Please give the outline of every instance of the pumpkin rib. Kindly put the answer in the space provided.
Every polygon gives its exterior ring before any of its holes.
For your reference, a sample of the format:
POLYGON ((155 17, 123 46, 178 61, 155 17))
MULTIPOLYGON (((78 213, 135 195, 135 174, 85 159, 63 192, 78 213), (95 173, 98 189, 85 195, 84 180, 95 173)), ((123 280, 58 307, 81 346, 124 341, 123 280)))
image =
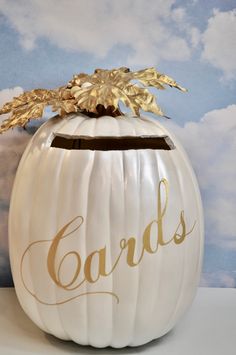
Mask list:
MULTIPOLYGON (((88 229, 88 224, 90 220, 89 215, 90 217, 90 211, 89 204, 91 204, 90 200, 91 198, 91 191, 90 193, 91 187, 91 182, 94 169, 94 165, 96 156, 96 151, 91 152, 89 153, 92 158, 92 160, 90 156, 90 166, 88 180, 86 196, 87 196, 86 216, 85 225, 85 237, 88 229)), ((93 334, 91 334, 91 330, 90 330, 92 318, 89 311, 89 306, 90 300, 88 297, 86 300, 87 325, 87 329, 86 344, 94 346, 96 346, 93 342, 93 334)), ((88 239, 86 236, 85 241, 85 255, 88 255, 88 239)), ((93 134, 94 136, 97 128, 97 122, 95 119, 94 123, 96 123, 92 126, 93 134)), ((89 292, 89 287, 88 289, 89 284, 85 283, 85 288, 86 292, 89 292)))
MULTIPOLYGON (((58 163, 54 174, 54 188, 57 189, 55 194, 56 198, 53 202, 51 206, 53 211, 54 217, 54 218, 50 219, 54 221, 54 227, 56 232, 61 228, 61 224, 59 216, 59 208, 60 210, 59 201, 60 195, 59 193, 61 184, 61 180, 62 168, 64 163, 66 159, 66 151, 63 151, 61 156, 60 157, 59 165, 58 163)), ((63 311, 60 306, 56 306, 55 309, 55 313, 57 314, 58 318, 58 324, 65 335, 65 339, 69 340, 70 338, 68 332, 65 328, 63 320, 63 315, 62 313, 63 311)), ((59 296, 58 298, 58 289, 57 285, 53 282, 53 284, 52 291, 54 295, 55 303, 57 303, 61 301, 59 296)), ((45 307, 44 309, 47 315, 47 308, 45 307)))
MULTIPOLYGON (((14 196, 14 191, 17 190, 17 189, 21 182, 20 180, 17 180, 17 176, 19 173, 19 169, 16 173, 14 184, 12 190, 11 197, 11 201, 9 211, 9 221, 10 221, 13 210, 16 205, 16 213, 18 213, 18 210, 16 204, 18 199, 14 196)), ((15 264, 15 260, 14 259, 13 254, 15 251, 12 245, 16 246, 15 245, 15 241, 13 242, 12 238, 9 238, 9 255, 11 266, 12 269, 14 264, 15 264)), ((18 294, 18 291, 17 284, 19 280, 17 278, 17 274, 16 276, 13 272, 12 275, 15 288, 16 294, 18 294)), ((9 230, 9 235, 14 235, 14 225, 9 223, 8 232, 9 230)), ((35 320, 35 321, 42 330, 43 327, 42 323, 39 326, 40 320, 41 322, 39 315, 37 320, 35 320)), ((23 166, 24 161, 21 157, 18 167, 23 166)), ((24 310, 26 311, 22 301, 20 300, 21 305, 24 310)), ((27 148, 26 147, 24 154, 25 154, 25 158, 26 160, 27 152, 27 148)), ((21 279, 21 274, 18 278, 21 279)), ((29 141, 28 145, 28 147, 30 143, 29 141)))
MULTIPOLYGON (((33 210, 35 198, 33 197, 37 195, 37 191, 34 187, 38 180, 40 180, 39 172, 41 165, 41 163, 44 159, 43 153, 41 157, 40 156, 39 164, 36 165, 33 170, 33 175, 31 179, 31 185, 30 194, 32 197, 31 202, 31 206, 29 206, 30 211, 32 212, 33 210)), ((38 318, 41 324, 41 328, 45 331, 49 333, 50 333, 50 331, 43 318, 43 315, 40 310, 40 304, 35 302, 35 298, 32 303, 37 314, 37 318, 38 318)), ((30 231, 31 231, 32 225, 32 219, 30 219, 31 215, 30 213, 27 225, 28 224, 27 228, 28 234, 30 237, 32 235, 30 231)), ((31 278, 32 288, 32 294, 36 295, 35 294, 35 283, 34 279, 31 274, 29 274, 30 280, 31 278)), ((31 270, 32 268, 32 257, 29 257, 28 260, 27 265, 28 263, 28 269, 31 270)), ((27 164, 27 159, 23 159, 25 160, 22 160, 22 167, 27 164)), ((26 305, 22 304, 23 310, 24 308, 27 314, 28 314, 28 309, 24 306, 26 305)), ((26 158, 29 154, 29 152, 30 151, 26 152, 26 158)), ((28 184, 27 189, 30 188, 28 184)), ((35 318, 35 312, 34 314, 34 320, 35 318)), ((30 203, 29 200, 26 202, 30 203)), ((17 189, 17 185, 16 183, 16 187, 17 189)), ((22 278, 22 273, 21 276, 22 278)))
POLYGON ((88 121, 85 117, 79 121, 74 130, 73 135, 75 136, 79 136, 80 134, 80 130, 82 130, 84 125, 87 125, 85 124, 89 122, 88 121))
MULTIPOLYGON (((134 267, 134 272, 136 272, 134 276, 133 277, 133 281, 135 278, 135 287, 133 284, 133 288, 135 288, 135 294, 132 305, 131 306, 133 310, 132 315, 132 320, 130 325, 129 334, 129 345, 133 343, 134 337, 135 336, 134 331, 136 317, 137 303, 138 299, 139 283, 140 274, 139 263, 138 265, 134 267)), ((135 196, 134 201, 135 199, 134 204, 136 219, 137 223, 135 227, 135 233, 132 228, 132 236, 137 234, 139 223, 139 212, 140 198, 138 193, 137 195, 137 190, 139 187, 138 166, 137 151, 135 151, 135 159, 133 159, 135 166, 132 178, 131 183, 134 187, 134 189, 133 193, 135 196)), ((128 212, 128 210, 125 215, 125 219, 127 220, 128 212)), ((137 242, 136 249, 138 249, 137 245, 139 244, 137 239, 137 242)), ((126 190, 126 196, 128 192, 128 188, 126 190)), ((135 134, 136 132, 136 126, 135 128, 135 134)), ((124 152, 124 153, 126 157, 126 152, 124 152)), ((128 235, 128 232, 126 232, 126 235, 128 235)), ((128 169, 125 170, 128 172, 128 169)), ((130 165, 128 164, 126 163, 126 165, 130 165)))
MULTIPOLYGON (((88 241, 86 235, 88 227, 88 222, 89 200, 89 191, 91 176, 93 168, 94 160, 94 152, 90 150, 89 154, 89 158, 85 164, 84 177, 83 187, 84 205, 83 207, 84 219, 85 220, 83 228, 83 237, 84 242, 83 244, 84 254, 86 257, 88 248, 87 245, 88 241)), ((89 300, 86 296, 85 299, 85 306, 82 308, 85 308, 84 337, 83 342, 80 343, 84 345, 88 345, 90 344, 89 339, 89 319, 88 306, 89 300)), ((88 287, 86 283, 84 285, 84 293, 88 292, 88 287)))
MULTIPOLYGON (((159 260, 160 259, 158 262, 157 276, 158 274, 158 282, 156 285, 157 292, 155 301, 154 301, 152 313, 156 315, 156 319, 158 324, 159 314, 158 309, 162 308, 161 307, 161 299, 162 301, 160 294, 160 286, 162 278, 162 273, 161 271, 164 267, 163 262, 162 262, 164 250, 160 250, 160 246, 158 246, 158 252, 156 253, 160 253, 158 256, 159 260)), ((152 160, 154 161, 155 169, 155 173, 154 173, 157 178, 157 181, 161 181, 162 175, 161 169, 160 166, 160 162, 162 163, 164 159, 163 159, 161 150, 157 152, 152 152, 152 160)), ((155 330, 155 333, 159 335, 160 331, 158 325, 154 326, 155 330)), ((150 340, 154 339, 153 334, 150 340)), ((157 214, 157 207, 156 209, 156 216, 157 214)))
MULTIPOLYGON (((110 260, 110 264, 113 265, 113 260, 112 255, 113 245, 114 241, 112 241, 111 236, 111 206, 112 188, 112 184, 110 184, 109 193, 108 212, 108 217, 109 241, 109 250, 110 260)), ((114 302, 112 299, 111 308, 111 316, 110 333, 110 337, 108 342, 107 340, 106 346, 108 346, 112 343, 113 335, 113 328, 114 308, 114 302)), ((113 156, 114 155, 111 155, 109 161, 110 181, 112 178, 113 156)), ((114 276, 112 272, 111 275, 111 289, 113 293, 115 293, 114 288, 114 276)))
MULTIPOLYGON (((114 220, 111 218, 112 212, 112 201, 113 181, 113 171, 115 166, 116 166, 114 162, 114 156, 112 153, 111 158, 111 179, 110 190, 109 211, 109 217, 110 233, 110 237, 111 243, 110 244, 111 252, 110 250, 111 259, 111 263, 113 266, 113 259, 112 250, 115 250, 114 243, 115 245, 117 241, 116 239, 112 239, 113 235, 112 234, 112 222, 110 221, 114 220)), ((112 304, 112 313, 111 320, 112 318, 111 325, 111 336, 110 343, 112 346, 115 345, 114 339, 115 337, 115 331, 116 323, 115 314, 116 314, 114 301, 112 304)), ((115 132, 116 130, 115 135, 117 135, 121 136, 121 127, 117 120, 114 117, 113 121, 114 123, 114 127, 116 124, 115 132)), ((115 292, 115 287, 116 279, 115 281, 116 276, 112 273, 111 275, 112 281, 112 292, 115 292)), ((120 159, 120 155, 123 155, 123 152, 120 153, 115 155, 120 159)))
MULTIPOLYGON (((46 158, 44 154, 42 154, 39 158, 34 170, 33 169, 33 174, 36 176, 30 180, 34 182, 34 186, 39 186, 39 181, 41 180, 41 176, 42 172, 40 169, 41 169, 43 162, 46 166, 48 156, 46 153, 46 158)), ((37 206, 36 203, 36 197, 38 193, 38 189, 34 187, 32 193, 31 206, 29 206, 29 212, 30 210, 29 219, 29 224, 28 231, 30 238, 30 242, 32 242, 31 236, 33 236, 32 230, 33 224, 33 214, 37 206)), ((41 320, 45 330, 49 333, 52 334, 54 333, 54 329, 50 329, 45 320, 44 313, 42 310, 42 305, 39 303, 35 302, 36 307, 41 320)), ((30 254, 29 253, 30 270, 34 270, 33 263, 34 260, 32 255, 30 254)), ((33 289, 32 291, 34 295, 37 293, 35 284, 36 285, 37 284, 34 279, 33 277, 32 280, 32 285, 33 289)), ((27 163, 27 160, 25 160, 25 163, 27 163)))
MULTIPOLYGON (((121 227, 120 230, 121 236, 117 236, 116 238, 123 237, 125 236, 125 218, 126 214, 125 207, 126 206, 125 201, 125 186, 126 182, 125 173, 125 156, 124 151, 119 152, 120 169, 115 171, 119 172, 120 183, 118 183, 119 188, 118 193, 119 191, 119 200, 121 200, 122 209, 121 209, 119 217, 119 222, 121 223, 121 227)), ((123 334, 124 330, 121 325, 120 322, 119 315, 117 311, 117 306, 114 318, 114 332, 112 346, 116 348, 123 347, 123 343, 128 344, 129 340, 124 335, 124 339, 122 341, 122 345, 119 340, 117 341, 121 336, 121 333, 123 337, 123 334)), ((114 278, 116 281, 116 286, 118 290, 120 290, 120 286, 122 282, 120 277, 119 276, 117 272, 115 275, 114 273, 114 278)), ((125 323, 124 328, 127 327, 125 323)))
MULTIPOLYGON (((62 180, 67 182, 62 186, 63 192, 67 191, 67 193, 64 193, 65 197, 63 197, 64 206, 63 206, 66 211, 69 211, 70 205, 73 202, 74 210, 74 215, 78 215, 81 213, 77 207, 77 200, 78 200, 77 196, 78 194, 76 181, 77 171, 77 167, 74 163, 73 165, 71 160, 72 156, 71 152, 67 152, 68 158, 68 163, 64 170, 65 177, 64 175, 62 180), (73 196, 73 200, 71 201, 70 195, 73 196), (72 173, 68 174, 68 172, 69 171, 72 173)), ((81 290, 81 293, 74 291, 69 291, 73 295, 75 294, 73 302, 74 306, 72 310, 67 303, 63 308, 65 314, 63 314, 63 318, 66 323, 66 327, 69 327, 67 332, 69 335, 71 340, 75 342, 81 339, 78 329, 78 323, 80 322, 79 315, 79 310, 76 306, 76 302, 82 302, 84 297, 81 290)), ((81 249, 78 248, 79 240, 79 236, 74 242, 74 236, 71 236, 70 243, 71 249, 76 251, 81 249)), ((64 212, 67 216, 67 220, 69 220, 71 216, 68 212, 64 212)), ((79 229, 79 230, 81 234, 81 229, 79 229)))
MULTIPOLYGON (((183 248, 183 255, 182 268, 181 277, 180 288, 176 299, 176 303, 173 312, 172 310, 172 314, 167 324, 167 326, 165 332, 168 332, 171 323, 173 318, 175 317, 179 310, 180 305, 184 287, 185 275, 185 270, 186 250, 186 243, 184 243, 183 248)), ((184 202, 182 193, 183 189, 182 189, 180 173, 179 172, 177 168, 176 170, 176 165, 175 161, 171 156, 170 159, 173 166, 173 171, 175 171, 176 175, 176 181, 178 182, 179 192, 181 202, 181 206, 184 211, 186 210, 184 207, 184 202)))
MULTIPOLYGON (((88 180, 87 191, 86 195, 87 195, 86 217, 85 226, 85 237, 86 235, 86 234, 89 218, 89 213, 90 209, 89 208, 89 201, 91 181, 91 176, 93 171, 94 165, 95 155, 95 151, 90 153, 90 155, 94 156, 92 158, 92 163, 90 162, 91 165, 88 180)), ((93 345, 93 342, 91 341, 90 330, 90 325, 91 321, 90 317, 89 308, 88 306, 90 301, 89 298, 86 298, 86 310, 87 318, 86 327, 87 329, 86 344, 91 345, 93 345)), ((86 236, 85 240, 85 255, 88 255, 88 238, 86 236)), ((89 291, 87 282, 86 284, 85 282, 85 289, 87 293, 89 291)), ((90 160, 91 162, 91 157, 90 160)))
MULTIPOLYGON (((136 335, 137 315, 139 308, 140 291, 141 285, 141 278, 142 268, 139 263, 137 266, 137 274, 138 272, 137 281, 138 279, 137 286, 137 291, 136 302, 134 306, 135 310, 134 315, 134 320, 132 330, 132 336, 130 344, 135 344, 136 342, 136 335)), ((141 181, 140 177, 141 175, 140 152, 136 150, 137 170, 136 168, 137 181, 138 181, 137 185, 138 193, 136 192, 138 196, 138 203, 139 209, 138 207, 137 226, 138 226, 137 230, 140 231, 141 229, 141 222, 140 224, 141 216, 141 212, 140 214, 141 208, 141 201, 140 196, 142 196, 141 192, 140 194, 141 188, 141 181)))
MULTIPOLYGON (((161 271, 163 268, 163 264, 162 260, 163 258, 163 254, 162 250, 158 250, 159 253, 160 251, 159 257, 157 273, 158 273, 158 284, 156 284, 157 293, 156 294, 156 298, 153 304, 153 309, 151 313, 155 314, 157 301, 160 299, 160 286, 162 277, 162 273, 161 271)), ((162 177, 160 173, 160 169, 158 160, 161 159, 162 161, 162 157, 161 157, 159 152, 155 152, 153 151, 151 156, 153 156, 155 164, 155 168, 156 176, 158 177, 158 181, 160 181, 162 177)), ((152 337, 149 339, 152 340, 155 338, 152 334, 152 337)), ((156 316, 158 320, 158 312, 156 315, 156 316)), ((158 248, 159 249, 160 249, 159 245, 158 248)))
MULTIPOLYGON (((156 300, 154 304, 154 311, 156 308, 156 304, 161 303, 157 301, 159 301, 160 297, 160 286, 162 278, 162 274, 163 273, 160 271, 164 269, 163 254, 166 251, 162 250, 159 250, 157 251, 160 252, 159 258, 160 258, 158 265, 159 264, 158 272, 159 276, 159 280, 157 290, 157 295, 156 300)), ((165 156, 163 157, 162 155, 166 155, 165 152, 159 151, 161 152, 153 152, 155 159, 154 159, 156 167, 156 176, 157 176, 159 182, 163 177, 163 173, 161 172, 160 163, 160 162, 163 163, 164 157, 166 160, 166 157, 165 156)), ((159 331, 157 326, 156 332, 160 335, 160 329, 159 331)), ((158 320, 158 312, 156 315, 156 316, 158 320)), ((158 246, 158 249, 160 249, 160 246, 158 246)), ((160 305, 158 308, 160 309, 160 305)))
MULTIPOLYGON (((85 323, 86 324, 84 328, 86 329, 84 332, 86 334, 77 335, 77 337, 74 341, 78 342, 78 338, 80 339, 80 343, 83 345, 87 345, 89 343, 88 338, 88 310, 87 312, 88 306, 87 308, 88 302, 88 296, 85 295, 83 298, 83 302, 86 304, 85 310, 83 318, 83 324, 85 323)), ((79 131, 82 129, 85 124, 86 124, 87 120, 86 116, 82 115, 81 114, 81 119, 77 122, 74 128, 73 135, 73 136, 77 136, 79 131)), ((84 231, 83 236, 81 235, 78 239, 78 250, 82 250, 79 247, 79 240, 81 239, 85 241, 85 243, 81 243, 84 245, 84 251, 85 249, 84 255, 86 255, 86 245, 87 241, 86 234, 86 229, 87 225, 86 224, 87 216, 84 221, 83 227, 84 231)), ((80 329, 84 327, 81 325, 82 321, 82 320, 78 319, 79 324, 80 324, 78 329, 80 329)), ((87 287, 87 285, 84 285, 85 289, 85 293, 88 292, 87 287)), ((73 119, 76 119, 77 115, 73 113, 73 119)), ((82 304, 80 303, 78 307, 80 308, 80 312, 81 312, 82 304)), ((75 213, 81 214, 83 212, 81 211, 76 211, 75 213)), ((84 173, 80 173, 86 176, 86 170, 88 169, 85 169, 84 173)), ((86 198, 85 201, 88 202, 88 198, 86 198)), ((77 300, 77 302, 81 302, 82 300, 77 300)), ((87 211, 87 207, 86 205, 85 211, 87 211)), ((89 160, 86 165, 88 166, 89 160)), ((87 181, 88 181, 89 184, 89 178, 87 181)), ((73 195, 72 193, 71 196, 73 195)))
MULTIPOLYGON (((169 324, 175 313, 175 311, 178 306, 178 301, 180 296, 180 292, 183 282, 183 276, 181 271, 180 273, 181 277, 180 286, 179 284, 178 292, 176 292, 175 304, 169 313, 168 318, 169 319, 165 319, 165 324, 164 326, 163 324, 162 331, 160 331, 160 336, 161 336, 167 333, 169 328, 169 324)), ((170 167, 169 170, 173 172, 175 176, 173 176, 174 181, 178 182, 177 183, 178 188, 176 188, 178 192, 178 195, 181 195, 180 189, 179 180, 176 169, 175 170, 174 160, 172 156, 168 156, 169 166, 170 167)), ((180 265, 183 265, 185 261, 181 260, 182 264, 180 265)), ((182 253, 181 258, 182 260, 183 254, 183 253, 182 253)), ((182 195, 181 197, 181 202, 182 200, 182 195)), ((182 208, 182 202, 180 205, 181 205, 182 208)))
POLYGON ((148 126, 144 126, 143 121, 141 117, 139 117, 136 119, 135 126, 135 135, 138 136, 148 136, 153 134, 153 133, 149 127, 148 126))
MULTIPOLYGON (((67 163, 69 156, 69 152, 65 150, 63 150, 62 156, 60 161, 60 165, 57 168, 57 173, 55 181, 55 186, 57 186, 58 190, 56 194, 57 198, 55 202, 55 207, 56 215, 54 219, 57 230, 59 230, 61 222, 60 213, 61 210, 64 209, 64 204, 63 206, 60 202, 61 198, 61 191, 64 191, 64 187, 62 184, 63 179, 62 178, 63 171, 67 171, 67 163)), ((57 311, 59 317, 60 323, 60 325, 66 335, 67 339, 69 340, 71 339, 71 335, 66 328, 66 323, 65 323, 63 314, 64 312, 64 307, 63 307, 57 306, 59 307, 55 307, 57 311)), ((60 301, 60 297, 58 293, 59 290, 56 284, 54 282, 54 290, 53 290, 55 297, 56 302, 59 303, 60 301)))
MULTIPOLYGON (((186 274, 185 269, 186 271, 186 265, 185 267, 186 262, 187 246, 187 242, 183 247, 183 257, 181 277, 180 286, 176 299, 175 305, 163 331, 163 335, 169 331, 174 325, 176 321, 173 321, 173 319, 178 319, 180 313, 182 314, 184 313, 184 309, 181 304, 182 304, 182 298, 183 292, 186 286, 185 284, 186 274)), ((180 158, 180 155, 174 159, 174 157, 170 155, 170 161, 172 166, 173 166, 172 170, 175 172, 176 176, 175 180, 177 181, 178 185, 179 197, 181 200, 181 206, 182 210, 186 211, 185 204, 183 197, 183 193, 186 187, 182 185, 181 178, 182 180, 182 173, 178 170, 176 169, 177 165, 176 160, 178 161, 180 158)), ((186 167, 186 161, 185 163, 185 169, 186 167)), ((182 155, 181 159, 183 159, 182 155)))

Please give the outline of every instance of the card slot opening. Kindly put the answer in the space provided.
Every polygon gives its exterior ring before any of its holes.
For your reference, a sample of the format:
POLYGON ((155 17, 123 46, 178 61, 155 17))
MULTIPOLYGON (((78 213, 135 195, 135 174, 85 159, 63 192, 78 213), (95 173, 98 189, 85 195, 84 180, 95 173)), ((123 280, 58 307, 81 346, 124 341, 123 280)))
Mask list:
POLYGON ((169 150, 174 149, 174 145, 168 136, 138 136, 108 137, 90 137, 86 136, 76 137, 68 137, 56 135, 52 141, 51 147, 56 148, 72 150, 90 150, 103 151, 126 150, 132 150, 149 149, 158 150, 156 149, 165 150, 169 150))

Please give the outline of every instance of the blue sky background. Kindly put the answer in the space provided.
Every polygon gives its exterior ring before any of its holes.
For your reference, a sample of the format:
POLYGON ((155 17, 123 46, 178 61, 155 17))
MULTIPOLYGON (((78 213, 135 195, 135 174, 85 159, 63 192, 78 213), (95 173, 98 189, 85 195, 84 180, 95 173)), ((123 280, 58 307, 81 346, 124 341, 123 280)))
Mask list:
MULTIPOLYGON (((236 287, 236 220, 234 216, 236 204, 236 166, 235 161, 236 143, 236 1, 219 1, 131 0, 122 0, 115 2, 104 0, 91 1, 53 0, 44 1, 34 0, 0 0, 0 105, 24 91, 38 87, 53 88, 65 84, 76 72, 92 72, 96 67, 109 68, 121 66, 130 66, 133 70, 152 66, 173 77, 182 85, 190 89, 186 95, 174 90, 158 91, 158 102, 172 120, 166 123, 179 137, 186 148, 198 177, 203 198, 206 221, 206 237, 204 267, 201 284, 209 286, 236 287)), ((0 183, 0 285, 7 285, 11 283, 8 261, 7 246, 7 215, 10 193, 16 167, 26 144, 29 138, 25 132, 19 139, 19 131, 15 130, 0 138, 0 162, 1 166, 0 183), (10 166, 8 162, 7 154, 14 157, 10 166)))

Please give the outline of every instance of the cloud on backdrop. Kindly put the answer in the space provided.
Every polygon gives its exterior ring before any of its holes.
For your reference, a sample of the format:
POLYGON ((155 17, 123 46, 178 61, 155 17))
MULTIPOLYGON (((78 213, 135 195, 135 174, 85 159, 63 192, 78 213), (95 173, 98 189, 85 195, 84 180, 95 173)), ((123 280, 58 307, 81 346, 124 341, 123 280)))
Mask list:
POLYGON ((224 12, 213 8, 213 13, 208 22, 207 28, 201 33, 196 26, 191 24, 191 19, 184 7, 179 5, 176 0, 150 0, 147 5, 146 0, 121 0, 117 2, 112 2, 108 0, 100 0, 95 2, 91 0, 82 0, 68 4, 67 0, 51 0, 47 1, 33 0, 28 1, 26 9, 24 0, 11 0, 9 5, 9 0, 0 0, 1 13, 6 16, 10 24, 19 34, 19 42, 25 50, 33 50, 37 45, 37 41, 42 38, 65 50, 86 52, 97 57, 106 57, 115 45, 127 46, 131 52, 128 58, 128 64, 143 65, 158 64, 161 60, 184 61, 189 59, 194 48, 199 45, 203 47, 202 58, 217 68, 221 69, 228 78, 236 76, 236 50, 232 50, 236 47, 236 9, 224 12))
POLYGON ((207 61, 215 67, 223 71, 224 75, 227 79, 236 79, 236 9, 226 12, 221 12, 215 9, 213 12, 213 16, 209 18, 207 28, 202 36, 203 50, 202 54, 202 58, 207 61))
POLYGON ((82 0, 68 4, 68 0, 54 0, 44 1, 36 0, 27 2, 27 12, 23 0, 11 1, 11 7, 8 0, 0 0, 1 11, 8 19, 11 25, 19 33, 21 46, 28 50, 34 49, 39 39, 45 38, 60 48, 72 51, 84 51, 99 57, 106 57, 115 44, 128 47, 131 53, 128 59, 129 64, 149 65, 162 60, 175 60, 180 61, 189 59, 192 47, 196 46, 200 38, 199 29, 190 25, 184 7, 173 7, 175 0, 151 0, 147 1, 143 0, 122 0, 114 2, 107 0, 94 1, 90 0, 82 0))

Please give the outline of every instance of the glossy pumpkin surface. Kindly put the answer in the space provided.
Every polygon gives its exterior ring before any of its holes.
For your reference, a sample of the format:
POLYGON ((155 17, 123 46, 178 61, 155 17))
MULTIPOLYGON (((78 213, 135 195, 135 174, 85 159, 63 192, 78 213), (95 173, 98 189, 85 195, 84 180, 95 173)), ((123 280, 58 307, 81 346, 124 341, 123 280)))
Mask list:
POLYGON ((43 330, 60 338, 98 347, 112 346, 117 347, 141 345, 168 332, 191 303, 195 294, 201 268, 203 241, 203 222, 201 201, 197 183, 190 164, 183 149, 173 136, 157 121, 150 118, 129 116, 90 118, 83 115, 72 114, 65 118, 54 117, 41 126, 31 140, 23 155, 16 176, 11 200, 9 220, 9 238, 11 266, 18 299, 28 316, 43 330), (170 149, 153 149, 146 148, 114 150, 85 149, 53 146, 55 136, 68 140, 89 139, 137 137, 151 139, 163 138, 170 149))

